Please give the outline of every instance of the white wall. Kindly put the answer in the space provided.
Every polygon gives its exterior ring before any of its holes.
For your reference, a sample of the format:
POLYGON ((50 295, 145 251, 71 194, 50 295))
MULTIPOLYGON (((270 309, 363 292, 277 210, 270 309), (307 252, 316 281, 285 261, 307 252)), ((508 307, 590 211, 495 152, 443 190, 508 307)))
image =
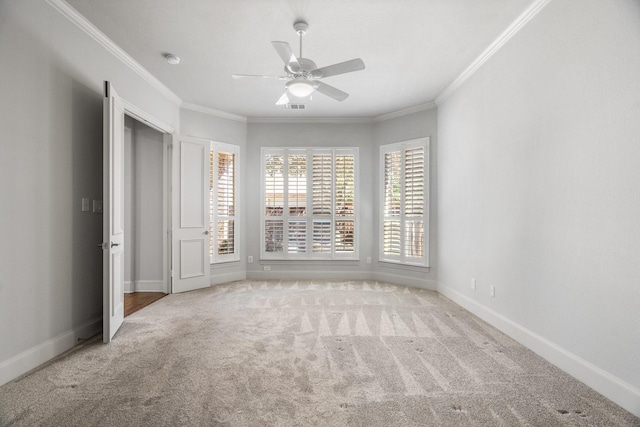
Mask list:
MULTIPOLYGON (((427 110, 379 122, 375 124, 374 164, 377 172, 380 159, 380 146, 429 136, 430 142, 430 169, 429 208, 430 212, 429 225, 429 270, 409 268, 402 266, 393 266, 387 263, 378 263, 379 251, 375 249, 373 271, 378 279, 418 287, 435 290, 437 286, 437 150, 438 143, 437 130, 437 110, 433 108, 427 110)), ((379 173, 375 173, 373 179, 375 189, 373 194, 374 206, 379 208, 379 189, 382 184, 379 173)), ((379 217, 375 214, 373 247, 378 248, 380 244, 379 239, 379 217)))
POLYGON ((441 292, 497 325, 619 404, 640 416, 640 78, 640 2, 633 0, 565 0, 552 2, 438 108, 438 279, 441 292), (477 278, 477 291, 470 290, 470 278, 477 278), (496 286, 495 298, 489 297, 489 285, 496 286))
POLYGON ((238 201, 239 221, 239 237, 240 241, 239 248, 241 256, 239 261, 211 265, 211 281, 212 285, 246 278, 246 223, 249 216, 246 206, 246 192, 244 176, 246 172, 247 142, 247 127, 246 122, 219 117, 214 115, 183 108, 180 112, 180 134, 196 137, 239 146, 240 147, 238 164, 239 174, 237 185, 240 192, 238 201))
POLYGON ((81 197, 102 201, 102 103, 103 81, 109 79, 124 98, 177 129, 179 109, 175 105, 45 2, 38 0, 0 1, 0 57, 6 58, 0 62, 0 126, 2 132, 2 154, 0 158, 0 218, 0 385, 75 345, 78 338, 86 338, 102 328, 102 251, 96 246, 102 241, 102 215, 81 211, 81 197))

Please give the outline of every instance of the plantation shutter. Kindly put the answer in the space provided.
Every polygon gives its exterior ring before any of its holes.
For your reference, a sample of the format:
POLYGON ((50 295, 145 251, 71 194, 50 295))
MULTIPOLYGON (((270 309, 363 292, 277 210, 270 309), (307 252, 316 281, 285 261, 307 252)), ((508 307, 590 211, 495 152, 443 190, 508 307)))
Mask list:
POLYGON ((237 147, 225 144, 212 142, 209 159, 210 173, 209 181, 210 217, 210 249, 210 263, 229 261, 239 259, 238 248, 236 243, 237 235, 237 147))
POLYGON ((287 253, 302 253, 306 252, 307 238, 307 223, 306 219, 307 195, 307 159, 306 154, 293 154, 289 153, 287 160, 288 180, 287 179, 288 209, 285 211, 288 213, 287 230, 287 253))
POLYGON ((265 220, 264 227, 264 248, 266 252, 282 252, 284 239, 284 154, 268 154, 265 159, 264 187, 265 191, 265 215, 268 219, 265 220))
POLYGON ((335 239, 335 251, 338 253, 350 253, 354 251, 354 240, 355 188, 355 160, 353 155, 345 155, 338 152, 335 159, 335 210, 336 214, 335 239))
POLYGON ((330 254, 332 251, 332 228, 331 219, 313 219, 313 232, 312 236, 313 240, 313 252, 321 254, 330 254))
POLYGON ((380 260, 422 265, 428 265, 428 243, 425 237, 428 224, 427 198, 428 182, 428 139, 421 139, 404 143, 392 144, 381 147, 381 173, 383 177, 382 196, 382 204, 381 208, 383 217, 381 232, 382 246, 380 260))
POLYGON ((383 253, 389 255, 400 255, 401 247, 400 215, 401 197, 401 174, 400 151, 395 151, 384 154, 384 194, 383 211, 384 215, 383 226, 383 253))
POLYGON ((313 176, 312 183, 313 215, 330 215, 332 212, 332 158, 331 154, 313 154, 312 159, 313 176))
POLYGON ((312 182, 312 192, 313 208, 312 215, 313 219, 312 224, 312 247, 314 253, 323 254, 328 254, 332 252, 332 225, 333 203, 333 156, 331 152, 312 154, 313 179, 312 182))
POLYGON ((424 254, 424 174, 425 170, 424 165, 424 147, 416 147, 405 151, 405 235, 404 256, 412 258, 421 258, 424 254))
POLYGON ((215 243, 214 239, 215 211, 215 194, 214 196, 215 188, 215 166, 215 152, 212 148, 209 153, 209 224, 209 253, 210 263, 215 262, 214 253, 215 243))
POLYGON ((217 165, 218 183, 218 198, 217 202, 218 218, 217 230, 218 250, 219 255, 233 254, 235 251, 235 217, 236 195, 235 153, 219 152, 217 165))
POLYGON ((264 198, 263 235, 264 243, 262 256, 267 258, 284 259, 328 259, 343 258, 352 259, 356 257, 356 172, 357 150, 352 148, 325 148, 321 149, 305 148, 271 148, 263 150, 263 172, 264 198))

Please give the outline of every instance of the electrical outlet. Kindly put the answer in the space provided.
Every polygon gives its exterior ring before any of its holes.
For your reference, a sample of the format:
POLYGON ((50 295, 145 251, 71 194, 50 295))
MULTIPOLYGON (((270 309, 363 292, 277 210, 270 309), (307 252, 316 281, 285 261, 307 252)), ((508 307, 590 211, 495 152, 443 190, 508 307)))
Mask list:
POLYGON ((473 278, 471 280, 471 288, 472 290, 476 290, 476 280, 477 279, 473 278))
POLYGON ((491 297, 495 297, 495 286, 491 285, 490 285, 489 289, 489 293, 491 297))
POLYGON ((249 255, 248 258, 248 263, 253 263, 253 256, 249 255))
POLYGON ((82 212, 89 212, 90 208, 90 199, 88 198, 82 198, 82 202, 81 207, 82 212))
POLYGON ((269 271, 271 270, 271 266, 266 265, 264 266, 263 267, 263 271, 269 271))
POLYGON ((100 200, 94 200, 93 203, 93 213, 103 213, 103 202, 100 200))
POLYGON ((371 257, 367 257, 366 259, 366 263, 369 264, 373 263, 372 262, 372 261, 371 257))

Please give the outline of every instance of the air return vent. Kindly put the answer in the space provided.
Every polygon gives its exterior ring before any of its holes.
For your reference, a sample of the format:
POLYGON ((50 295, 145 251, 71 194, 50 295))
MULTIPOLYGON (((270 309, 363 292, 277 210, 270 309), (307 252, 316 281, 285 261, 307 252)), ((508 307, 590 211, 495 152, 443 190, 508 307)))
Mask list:
POLYGON ((306 108, 306 104, 294 104, 288 103, 284 105, 286 109, 295 110, 305 110, 306 108))

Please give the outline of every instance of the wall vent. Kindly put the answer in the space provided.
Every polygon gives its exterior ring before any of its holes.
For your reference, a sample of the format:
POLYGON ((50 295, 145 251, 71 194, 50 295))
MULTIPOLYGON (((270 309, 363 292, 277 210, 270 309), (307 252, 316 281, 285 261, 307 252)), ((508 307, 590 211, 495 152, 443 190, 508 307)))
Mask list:
POLYGON ((295 110, 305 110, 306 108, 306 104, 294 104, 288 103, 284 105, 286 109, 295 110))

